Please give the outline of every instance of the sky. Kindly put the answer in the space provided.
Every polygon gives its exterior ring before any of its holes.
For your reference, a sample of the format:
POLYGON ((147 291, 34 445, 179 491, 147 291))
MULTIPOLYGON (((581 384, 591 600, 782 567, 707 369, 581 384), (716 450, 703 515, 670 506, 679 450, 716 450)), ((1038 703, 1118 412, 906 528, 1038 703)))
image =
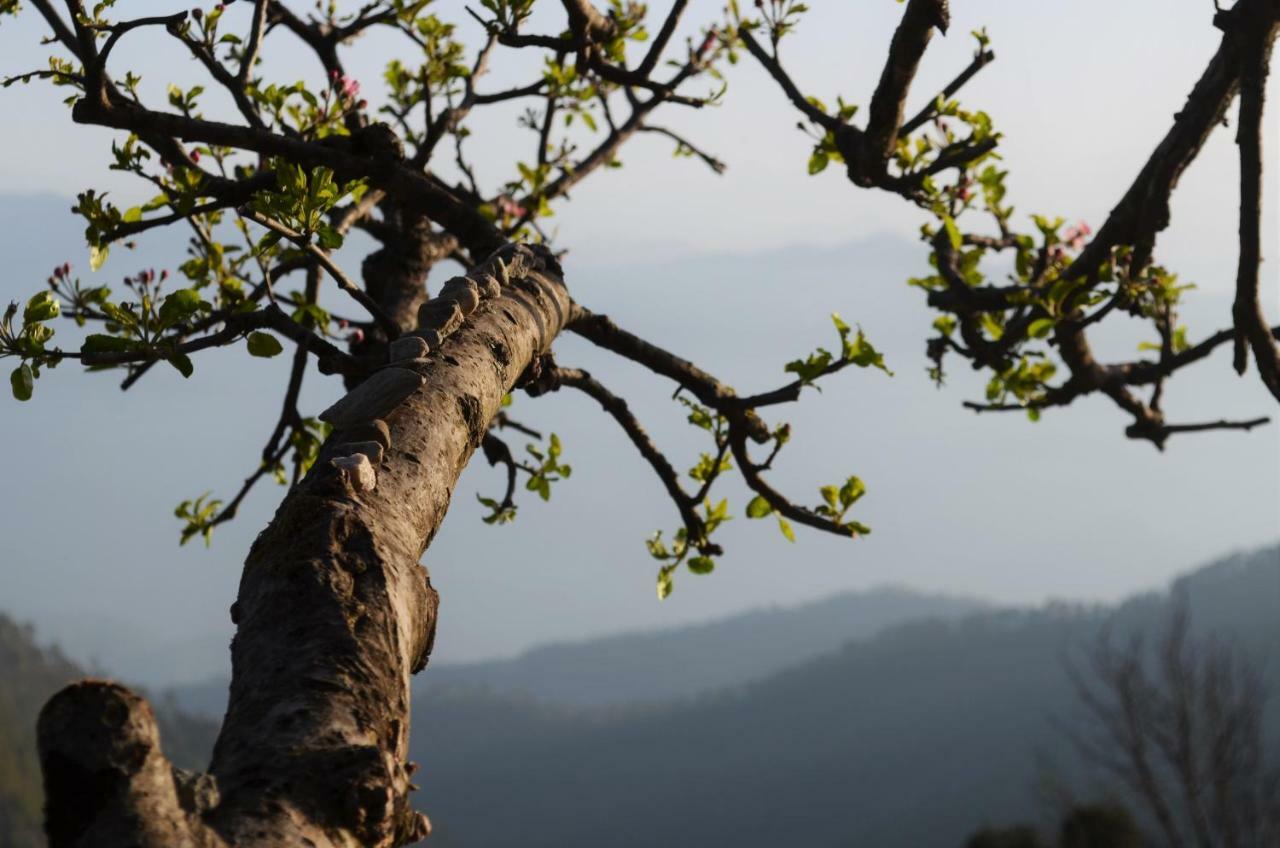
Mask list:
MULTIPOLYGON (((574 297, 750 391, 783 382, 782 363, 828 340, 831 310, 861 323, 897 374, 847 373, 785 414, 797 431, 775 474, 781 487, 808 497, 818 486, 857 472, 870 488, 861 516, 876 532, 857 543, 802 532, 793 545, 766 524, 741 518, 742 491, 726 487, 739 517, 723 530, 727 556, 712 577, 679 576, 674 596, 659 605, 643 538, 677 522, 660 488, 611 422, 580 396, 516 401, 519 416, 562 437, 575 472, 546 505, 526 499, 515 525, 494 530, 481 524, 474 494, 498 492, 500 477, 478 462, 463 475, 449 519, 424 559, 443 595, 437 657, 446 662, 509 655, 536 643, 682 623, 889 582, 1022 604, 1060 598, 1103 600, 1150 588, 1220 553, 1274 542, 1280 528, 1280 445, 1276 429, 1176 438, 1164 454, 1123 438, 1124 419, 1110 404, 1090 398, 1032 425, 1020 416, 979 418, 959 407, 982 387, 964 372, 936 391, 923 374, 928 309, 902 281, 925 270, 919 214, 896 198, 854 189, 834 168, 813 179, 804 174, 809 144, 779 92, 749 61, 730 69, 727 102, 716 109, 678 111, 667 123, 729 163, 723 177, 671 153, 669 143, 643 136, 624 149, 623 168, 588 179, 554 218, 574 297)), ((82 654, 159 680, 203 675, 223 660, 240 561, 282 493, 259 489, 210 547, 178 547, 173 505, 208 489, 224 495, 236 490, 270 428, 287 366, 226 353, 200 360, 192 380, 161 372, 121 395, 112 376, 59 369, 43 377, 31 404, 0 400, 0 435, 9 445, 0 510, 0 609, 29 619, 82 654)), ((990 112, 1006 136, 1002 148, 1016 208, 1100 223, 1166 129, 1217 43, 1209 2, 1146 0, 1053 4, 957 0, 951 34, 931 47, 914 90, 935 91, 969 61, 972 29, 986 24, 999 58, 964 91, 963 100, 990 112)), ((52 266, 68 259, 87 275, 85 251, 67 199, 88 186, 110 189, 122 206, 147 194, 105 168, 110 135, 72 124, 58 94, 36 85, 0 90, 0 100, 23 120, 0 144, 0 299, 21 299, 36 291, 52 266)), ((1195 337, 1226 326, 1235 261, 1235 153, 1230 130, 1219 131, 1179 186, 1159 259, 1199 285, 1186 312, 1195 337)), ((889 1, 819 2, 782 55, 799 85, 819 96, 866 102, 901 7, 889 1)), ((631 400, 656 438, 687 466, 701 448, 663 384, 571 337, 556 344, 562 364, 581 365, 631 400)), ((1273 405, 1255 379, 1239 380, 1219 354, 1170 386, 1168 408, 1182 420, 1269 413, 1273 405)), ((496 185, 534 146, 509 113, 478 117, 472 126, 481 180, 496 185)), ((41 66, 37 20, 0 23, 0 75, 41 66)), ((182 237, 172 233, 146 239, 135 256, 115 254, 100 276, 108 283, 144 264, 173 265, 182 237)), ((144 38, 144 87, 197 78, 188 59, 144 38)), ((349 67, 369 92, 394 45, 373 40, 352 52, 349 67)), ((300 53, 272 52, 265 70, 286 79, 314 73, 300 53)), ((1265 256, 1277 256, 1276 180, 1268 180, 1265 256)), ((312 379, 302 400, 314 412, 339 395, 338 386, 312 379)), ((484 90, 528 81, 530 68, 499 65, 484 90)), ((1136 328, 1120 328, 1102 343, 1121 354, 1134 350, 1136 328)), ((715 20, 720 4, 694 0, 689 21, 715 20)), ((1277 265, 1266 263, 1263 278, 1270 308, 1276 306, 1277 265)), ((177 4, 135 2, 136 14, 174 10, 177 4)), ((1268 124, 1269 164, 1278 161, 1274 113, 1268 124)), ((455 16, 463 4, 441 1, 441 16, 455 16)), ((343 259, 357 269, 359 243, 343 259)))

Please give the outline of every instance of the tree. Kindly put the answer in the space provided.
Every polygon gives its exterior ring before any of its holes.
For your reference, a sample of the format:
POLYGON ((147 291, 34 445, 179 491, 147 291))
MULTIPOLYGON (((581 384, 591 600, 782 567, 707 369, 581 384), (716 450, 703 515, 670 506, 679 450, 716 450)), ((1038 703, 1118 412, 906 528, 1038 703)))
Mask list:
POLYGON ((1179 597, 1155 648, 1150 651, 1139 633, 1118 646, 1112 633, 1104 631, 1090 653, 1088 668, 1068 667, 1087 718, 1087 729, 1073 738, 1084 760, 1120 779, 1139 801, 1158 828, 1163 845, 1209 848, 1274 844, 1280 837, 1280 762, 1268 762, 1263 718, 1266 695, 1261 675, 1247 656, 1230 643, 1193 637, 1186 597, 1179 597))
POLYGON ((712 536, 730 506, 711 497, 716 481, 735 471, 753 492, 746 516, 855 537, 870 531, 851 514, 866 488, 855 475, 823 488, 811 507, 776 490, 765 477, 791 431, 763 416, 841 369, 888 368, 865 333, 834 317, 839 346, 787 363, 790 383, 748 396, 573 300, 542 222, 581 180, 616 163, 623 144, 640 133, 657 134, 717 171, 721 161, 655 120, 659 111, 709 106, 724 95, 723 67, 747 55, 767 69, 815 136, 810 172, 843 162, 853 185, 894 193, 926 212, 932 274, 913 281, 941 313, 928 346, 939 383, 949 353, 991 374, 983 410, 1024 410, 1032 417, 1091 393, 1106 394, 1132 419, 1126 433, 1160 446, 1176 432, 1253 428, 1266 420, 1166 423, 1160 402, 1165 379, 1230 342, 1242 373, 1251 352, 1265 386, 1280 398, 1275 331, 1264 324, 1258 292, 1262 87, 1280 15, 1276 0, 1243 0, 1214 17, 1223 43, 1164 139, 1097 234, 1040 217, 1029 234, 1015 229, 991 118, 954 100, 958 91, 995 58, 982 31, 971 64, 908 120, 910 85, 933 34, 949 28, 947 0, 909 0, 861 128, 843 98, 834 110, 803 94, 780 61, 779 45, 806 9, 793 0, 730 1, 720 18, 690 30, 684 0, 651 17, 642 5, 611 0, 605 12, 585 0, 538 4, 561 15, 544 30, 529 0, 480 0, 480 49, 469 54, 456 27, 433 13, 431 0, 373 0, 352 13, 324 3, 309 17, 276 0, 117 20, 113 3, 0 0, 0 14, 38 14, 50 32, 51 64, 5 82, 42 80, 67 89, 74 122, 117 130, 113 167, 136 175, 158 193, 151 201, 122 211, 94 189, 78 196, 94 269, 139 233, 178 224, 192 232, 181 288, 149 271, 126 279, 122 297, 56 268, 47 289, 3 314, 0 352, 20 360, 10 379, 15 397, 27 401, 43 371, 71 359, 92 370, 124 369, 126 389, 162 362, 190 376, 194 355, 243 341, 255 357, 281 354, 280 336, 296 345, 281 416, 244 488, 227 503, 202 497, 179 505, 184 538, 208 537, 265 475, 292 484, 273 520, 249 551, 236 604, 230 706, 207 775, 176 775, 161 752, 148 705, 123 687, 95 681, 73 685, 48 703, 38 727, 52 845, 400 845, 426 835, 430 824, 410 806, 412 764, 406 762, 409 679, 429 658, 438 599, 419 560, 444 517, 457 476, 477 448, 507 475, 504 497, 487 500, 492 524, 513 519, 518 478, 543 498, 568 473, 555 438, 520 462, 499 433, 518 424, 503 408, 515 388, 535 396, 566 387, 587 393, 621 427, 662 483, 679 516, 679 530, 650 540, 660 598, 672 590, 678 568, 709 574, 722 551, 712 536), (1168 196, 1238 92, 1241 96, 1241 255, 1233 326, 1192 344, 1177 320, 1177 277, 1152 261, 1157 234, 1168 224, 1168 196), (586 371, 556 364, 549 350, 565 329, 676 384, 691 423, 708 433, 708 448, 685 482, 624 401, 586 371), (473 174, 467 121, 479 108, 507 102, 533 103, 521 121, 537 142, 504 185, 483 188, 473 174), (204 87, 169 87, 166 107, 149 102, 137 75, 120 65, 150 37, 175 39, 206 71, 227 105, 211 118, 204 87), (388 63, 386 103, 373 112, 342 63, 358 36, 377 31, 405 38, 416 58, 388 63), (1093 356, 1085 332, 1115 313, 1147 319, 1155 331, 1151 358, 1105 365, 1093 356), (285 38, 302 42, 324 75, 319 85, 266 79, 259 59, 285 38), (315 419, 297 408, 311 356, 322 374, 342 376, 350 393, 315 419), (526 86, 486 91, 483 76, 499 55, 537 53, 543 68, 526 86), (355 227, 379 241, 354 282, 331 255, 355 227), (53 346, 50 322, 62 313, 94 329, 75 351, 53 346), (318 305, 326 279, 354 300, 364 318, 339 317, 318 305), (467 269, 428 298, 426 272, 445 260, 467 269), (983 259, 1012 258, 1012 284, 989 283, 983 259), (305 281, 296 292, 282 288, 295 273, 305 281))

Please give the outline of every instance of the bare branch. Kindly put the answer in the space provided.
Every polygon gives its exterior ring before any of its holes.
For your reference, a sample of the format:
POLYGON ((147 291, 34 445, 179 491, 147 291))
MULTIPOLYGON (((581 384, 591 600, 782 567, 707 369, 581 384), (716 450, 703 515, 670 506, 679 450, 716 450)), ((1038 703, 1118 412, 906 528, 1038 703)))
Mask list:
POLYGON ((850 133, 861 137, 861 132, 843 123, 833 116, 829 115, 810 102, 799 90, 776 58, 768 54, 759 44, 749 31, 742 29, 739 35, 748 50, 770 74, 780 86, 795 107, 814 123, 829 131, 837 133, 850 133))
POLYGON ((898 133, 899 137, 905 137, 921 127, 936 113, 938 99, 945 101, 951 98, 979 72, 996 58, 995 53, 981 48, 975 55, 970 64, 915 116, 903 123, 898 133))
POLYGON ((707 542, 704 523, 695 510, 698 501, 690 497, 679 483, 679 475, 666 458, 657 448, 623 399, 615 395, 584 370, 558 367, 552 376, 553 381, 579 390, 596 400, 617 422, 660 479, 669 496, 676 505, 687 531, 690 542, 704 554, 720 554, 719 546, 707 542))
POLYGON ((736 394, 732 389, 692 363, 666 351, 622 329, 606 316, 593 313, 575 303, 575 311, 567 328, 600 347, 643 365, 655 373, 670 378, 689 391, 701 402, 715 409, 743 416, 747 434, 758 443, 768 442, 770 435, 767 426, 752 410, 740 408, 736 394))
POLYGON ((643 125, 638 128, 640 132, 660 134, 676 142, 678 150, 683 149, 699 158, 717 174, 724 174, 728 167, 724 162, 700 149, 682 136, 668 129, 661 127, 643 125))

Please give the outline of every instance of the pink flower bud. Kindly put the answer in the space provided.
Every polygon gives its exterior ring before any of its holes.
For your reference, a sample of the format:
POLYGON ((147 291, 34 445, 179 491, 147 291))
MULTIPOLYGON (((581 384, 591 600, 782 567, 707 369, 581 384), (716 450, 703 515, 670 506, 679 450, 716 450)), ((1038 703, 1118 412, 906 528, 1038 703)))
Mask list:
POLYGON ((364 335, 362 329, 356 328, 348 335, 347 340, 350 344, 358 344, 364 341, 364 335))
POLYGON ((712 28, 705 36, 697 51, 697 57, 702 58, 710 49, 714 45, 716 37, 716 31, 712 28))

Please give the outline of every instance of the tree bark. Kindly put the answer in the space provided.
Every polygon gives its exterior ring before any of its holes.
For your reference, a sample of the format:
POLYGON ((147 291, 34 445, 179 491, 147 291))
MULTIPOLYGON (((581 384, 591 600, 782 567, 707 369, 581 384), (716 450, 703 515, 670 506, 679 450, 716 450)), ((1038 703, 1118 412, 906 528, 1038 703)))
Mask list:
MULTIPOLYGON (((425 667, 434 635, 438 597, 419 561, 445 516, 456 479, 483 437, 504 396, 561 332, 571 311, 558 264, 548 255, 509 246, 499 254, 516 271, 499 296, 486 300, 427 357, 387 365, 420 375, 422 385, 388 413, 370 409, 387 427, 353 424, 332 434, 314 468, 287 496, 248 554, 232 616, 238 627, 232 645, 233 676, 227 713, 207 775, 177 773, 161 753, 154 718, 146 702, 116 684, 84 680, 56 694, 42 712, 38 730, 51 848, 129 846, 394 846, 425 837, 430 823, 410 805, 412 763, 407 762, 411 675, 425 667), (371 433, 389 442, 375 462, 376 484, 371 490, 333 461, 371 433)), ((479 272, 500 270, 492 258, 479 272)))

